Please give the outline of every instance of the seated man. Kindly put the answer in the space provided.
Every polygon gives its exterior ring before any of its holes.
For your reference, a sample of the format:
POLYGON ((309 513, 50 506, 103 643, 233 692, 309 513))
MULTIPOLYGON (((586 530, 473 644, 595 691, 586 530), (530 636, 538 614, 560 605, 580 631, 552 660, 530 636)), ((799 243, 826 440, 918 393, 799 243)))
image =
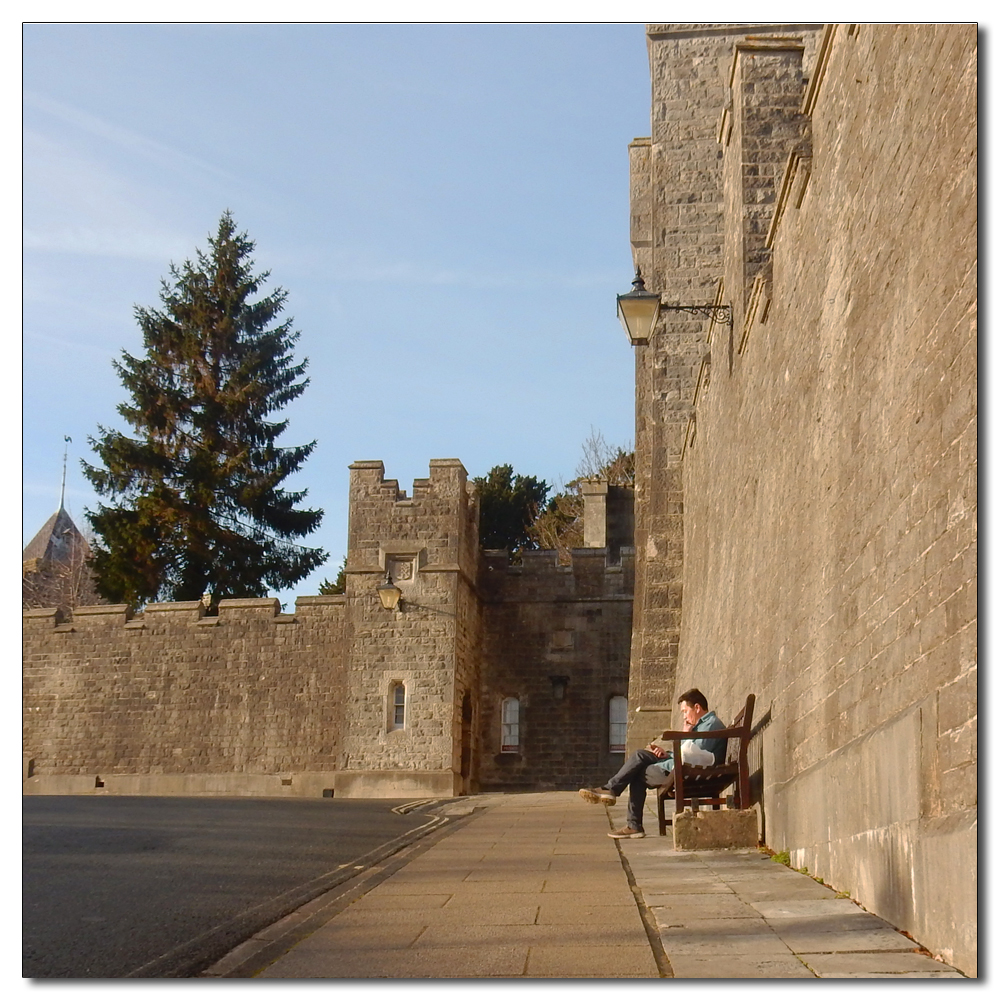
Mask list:
MULTIPOLYGON (((671 782, 674 763, 672 751, 663 748, 653 741, 646 748, 636 751, 603 787, 580 790, 579 794, 587 801, 596 804, 613 804, 625 788, 630 788, 626 827, 608 834, 613 838, 639 839, 645 836, 642 817, 647 788, 671 782)), ((697 689, 692 689, 682 694, 678 699, 684 721, 683 730, 689 732, 706 732, 727 728, 716 715, 708 709, 707 698, 697 689)), ((683 742, 682 757, 686 763, 720 764, 724 761, 728 740, 703 737, 683 742), (689 744, 702 752, 692 752, 692 760, 687 754, 689 744)))

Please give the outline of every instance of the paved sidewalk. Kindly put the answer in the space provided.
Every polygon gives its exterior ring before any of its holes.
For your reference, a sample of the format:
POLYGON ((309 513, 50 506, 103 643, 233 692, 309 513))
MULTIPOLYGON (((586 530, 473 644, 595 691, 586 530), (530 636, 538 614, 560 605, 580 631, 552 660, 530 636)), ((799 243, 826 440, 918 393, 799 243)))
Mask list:
POLYGON ((916 944, 870 913, 809 877, 777 863, 758 851, 674 852, 671 837, 656 837, 655 814, 646 822, 646 839, 614 841, 606 833, 624 824, 624 803, 609 808, 586 804, 573 792, 484 795, 444 806, 457 815, 478 804, 488 808, 364 892, 258 974, 258 978, 708 978, 963 978, 959 972, 918 952, 916 944))
MULTIPOLYGON (((743 979, 826 978, 966 978, 960 972, 917 951, 918 945, 881 919, 809 876, 776 862, 759 850, 674 851, 670 829, 666 838, 657 836, 657 821, 652 802, 647 799, 644 839, 619 842, 644 902, 654 917, 659 937, 675 978, 743 979)), ((616 828, 625 825, 625 804, 621 800, 607 811, 616 828)))
POLYGON ((606 810, 587 807, 574 792, 483 797, 495 805, 426 851, 360 898, 260 973, 258 978, 452 978, 459 977, 596 978, 655 978, 660 975, 640 912, 625 875, 615 843, 609 837, 606 810))

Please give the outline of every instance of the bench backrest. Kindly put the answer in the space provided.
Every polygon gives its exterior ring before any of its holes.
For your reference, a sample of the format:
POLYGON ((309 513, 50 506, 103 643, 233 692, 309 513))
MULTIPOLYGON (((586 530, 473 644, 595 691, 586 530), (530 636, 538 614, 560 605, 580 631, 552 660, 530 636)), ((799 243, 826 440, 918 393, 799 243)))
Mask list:
POLYGON ((728 739, 727 753, 725 759, 727 763, 738 762, 741 754, 745 757, 748 743, 750 739, 755 700, 755 694, 749 694, 746 703, 736 716, 730 729, 744 729, 745 735, 728 739))

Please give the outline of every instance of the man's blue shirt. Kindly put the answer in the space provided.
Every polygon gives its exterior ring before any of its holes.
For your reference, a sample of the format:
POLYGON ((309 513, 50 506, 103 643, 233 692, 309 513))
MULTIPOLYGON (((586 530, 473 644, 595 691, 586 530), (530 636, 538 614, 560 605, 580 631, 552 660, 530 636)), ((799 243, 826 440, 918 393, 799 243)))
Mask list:
MULTIPOLYGON (((719 739, 700 738, 691 740, 695 745, 713 754, 717 765, 724 762, 728 743, 727 739, 719 739)), ((727 728, 713 711, 707 711, 699 720, 690 732, 707 732, 727 728)), ((671 754, 670 758, 652 765, 668 771, 672 771, 674 764, 671 754)))

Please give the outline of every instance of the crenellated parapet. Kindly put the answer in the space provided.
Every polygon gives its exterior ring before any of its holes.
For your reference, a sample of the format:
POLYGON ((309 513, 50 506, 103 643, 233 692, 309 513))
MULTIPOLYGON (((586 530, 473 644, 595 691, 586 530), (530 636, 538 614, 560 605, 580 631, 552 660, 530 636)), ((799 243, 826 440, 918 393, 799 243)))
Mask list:
POLYGON ((631 601, 634 576, 634 546, 621 546, 617 553, 617 561, 612 561, 607 547, 571 549, 568 564, 561 563, 558 550, 531 550, 520 553, 518 562, 512 563, 506 550, 484 550, 480 580, 480 590, 485 603, 615 600, 631 601))

